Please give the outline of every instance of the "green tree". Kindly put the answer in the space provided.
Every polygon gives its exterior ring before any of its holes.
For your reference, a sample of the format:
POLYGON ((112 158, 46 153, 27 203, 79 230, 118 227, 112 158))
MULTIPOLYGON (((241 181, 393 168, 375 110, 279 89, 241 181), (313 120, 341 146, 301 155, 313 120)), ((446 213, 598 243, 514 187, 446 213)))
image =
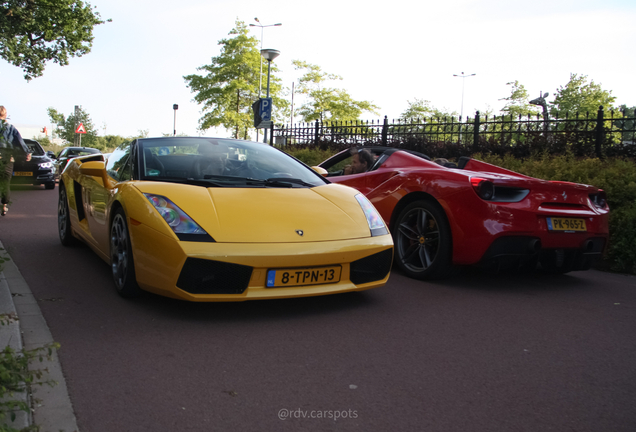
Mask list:
POLYGON ((46 150, 49 150, 49 147, 53 146, 53 144, 47 135, 40 137, 37 138, 38 143, 46 150))
POLYGON ((91 51, 94 26, 104 23, 99 14, 89 3, 84 3, 80 0, 0 0, 0 57, 25 71, 24 78, 28 81, 43 74, 46 62, 51 60, 63 66, 69 64, 69 57, 79 57, 91 51))
MULTIPOLYGON (((453 128, 447 127, 452 117, 458 118, 458 113, 439 109, 432 106, 430 101, 416 98, 412 101, 407 101, 408 107, 404 112, 402 112, 399 118, 401 120, 395 128, 398 133, 403 133, 407 131, 414 134, 419 133, 424 133, 435 134, 437 139, 446 140, 452 139, 452 134, 456 137, 459 132, 459 123, 453 128)), ((389 128, 390 133, 393 133, 393 129, 389 128)))
POLYGON ((553 117, 558 114, 561 118, 567 113, 575 116, 577 112, 584 116, 587 111, 592 115, 596 114, 600 106, 603 106, 605 111, 611 110, 616 99, 610 92, 602 89, 600 84, 596 84, 593 80, 589 82, 586 75, 570 74, 570 80, 565 87, 561 86, 557 91, 554 101, 550 103, 550 113, 553 117))
POLYGON ((377 115, 379 107, 368 101, 356 101, 343 89, 325 87, 325 83, 329 81, 342 80, 341 76, 321 71, 321 67, 298 60, 292 60, 296 70, 305 70, 304 74, 300 79, 296 92, 305 95, 308 99, 299 109, 297 113, 307 123, 315 120, 326 121, 344 121, 357 120, 363 111, 370 112, 377 115))
POLYGON ((428 118, 431 119, 440 119, 459 116, 456 112, 449 112, 435 108, 431 105, 430 101, 416 98, 412 101, 407 101, 408 107, 400 116, 399 118, 407 122, 417 122, 428 118))
MULTIPOLYGON (((96 136, 94 141, 91 146, 105 152, 109 152, 113 150, 118 147, 125 142, 131 141, 131 139, 122 137, 118 135, 107 135, 103 136, 96 136)), ((84 145, 84 142, 81 143, 84 145)))
POLYGON ((521 117, 534 116, 542 110, 539 108, 529 104, 528 100, 530 96, 528 92, 523 85, 519 83, 517 80, 505 84, 511 86, 511 94, 507 97, 499 100, 507 101, 505 105, 501 110, 501 112, 512 117, 514 119, 521 117))
POLYGON ((63 114, 51 107, 50 106, 47 110, 51 122, 57 125, 57 132, 58 136, 70 144, 74 143, 76 134, 75 133, 76 128, 79 123, 82 123, 87 133, 81 137, 82 146, 103 149, 102 143, 97 138, 97 132, 88 113, 79 107, 77 117, 74 112, 65 119, 63 114))
MULTIPOLYGON (((234 131, 234 137, 237 138, 248 131, 254 129, 254 118, 251 106, 258 97, 261 55, 257 48, 258 40, 250 35, 245 23, 237 19, 234 28, 229 32, 230 38, 222 39, 218 43, 221 47, 221 55, 212 58, 212 64, 198 67, 197 71, 204 71, 204 75, 188 75, 183 77, 191 91, 196 94, 194 100, 203 106, 204 115, 199 120, 199 129, 203 130, 220 126, 234 131)), ((281 80, 273 74, 279 70, 271 63, 270 96, 273 100, 274 109, 272 113, 273 121, 281 117, 280 109, 287 106, 288 102, 281 97, 281 80)), ((267 83, 267 67, 263 67, 263 83, 267 83)))
POLYGON ((636 105, 630 108, 624 104, 620 106, 619 110, 614 112, 614 117, 619 119, 613 125, 620 131, 618 140, 625 143, 630 143, 632 146, 636 141, 635 125, 636 111, 636 105))

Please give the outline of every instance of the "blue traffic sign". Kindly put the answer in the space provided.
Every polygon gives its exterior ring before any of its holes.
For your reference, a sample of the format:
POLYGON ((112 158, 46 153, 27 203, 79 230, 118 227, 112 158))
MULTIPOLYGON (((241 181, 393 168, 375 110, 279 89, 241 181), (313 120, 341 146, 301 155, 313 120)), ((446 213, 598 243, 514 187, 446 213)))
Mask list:
POLYGON ((261 98, 260 111, 260 116, 262 121, 271 121, 272 105, 272 98, 261 98))
POLYGON ((272 100, 272 98, 260 98, 253 103, 252 108, 254 112, 254 126, 257 128, 266 128, 271 126, 272 100))

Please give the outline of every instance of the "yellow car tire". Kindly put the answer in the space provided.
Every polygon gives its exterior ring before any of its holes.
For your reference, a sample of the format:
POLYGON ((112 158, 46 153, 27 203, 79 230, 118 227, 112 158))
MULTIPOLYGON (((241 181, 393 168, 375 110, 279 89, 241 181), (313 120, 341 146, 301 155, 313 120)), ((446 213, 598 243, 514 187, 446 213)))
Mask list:
POLYGON ((110 232, 110 244, 111 268, 117 292, 123 297, 130 298, 139 296, 141 292, 136 280, 131 243, 127 223, 126 215, 123 209, 119 208, 115 212, 112 222, 110 232))
POLYGON ((64 186, 61 185, 59 190, 58 209, 58 232, 61 243, 65 246, 72 246, 78 242, 71 232, 71 224, 70 217, 67 194, 64 186))

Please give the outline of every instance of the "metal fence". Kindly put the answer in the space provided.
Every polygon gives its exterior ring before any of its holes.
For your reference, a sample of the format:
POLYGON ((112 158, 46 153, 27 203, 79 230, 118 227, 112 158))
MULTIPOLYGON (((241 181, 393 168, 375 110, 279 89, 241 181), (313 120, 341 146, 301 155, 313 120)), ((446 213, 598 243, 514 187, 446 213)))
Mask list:
POLYGON ((475 116, 464 121, 452 117, 438 118, 434 117, 410 121, 386 119, 374 121, 320 122, 273 126, 272 134, 275 144, 281 146, 330 144, 342 147, 357 145, 375 145, 419 147, 445 144, 476 152, 494 148, 523 147, 529 152, 543 149, 556 152, 569 148, 582 155, 611 156, 623 155, 636 157, 636 120, 634 112, 624 111, 605 111, 601 106, 597 112, 581 114, 549 117, 540 115, 514 118, 510 116, 481 116, 478 111, 475 116))

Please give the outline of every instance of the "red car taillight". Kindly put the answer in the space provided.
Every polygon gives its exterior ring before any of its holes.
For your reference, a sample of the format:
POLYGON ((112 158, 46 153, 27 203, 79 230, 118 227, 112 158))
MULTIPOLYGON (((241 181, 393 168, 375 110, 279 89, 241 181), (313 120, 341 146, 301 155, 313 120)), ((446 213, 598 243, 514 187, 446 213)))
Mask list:
POLYGON ((480 198, 488 201, 493 199, 495 194, 495 188, 493 183, 489 180, 477 177, 471 177, 470 180, 472 186, 475 191, 480 198))
POLYGON ((605 191, 601 189, 599 189, 599 191, 595 194, 590 194, 589 196, 590 200, 594 205, 595 207, 600 208, 605 208, 607 204, 607 199, 605 191))

